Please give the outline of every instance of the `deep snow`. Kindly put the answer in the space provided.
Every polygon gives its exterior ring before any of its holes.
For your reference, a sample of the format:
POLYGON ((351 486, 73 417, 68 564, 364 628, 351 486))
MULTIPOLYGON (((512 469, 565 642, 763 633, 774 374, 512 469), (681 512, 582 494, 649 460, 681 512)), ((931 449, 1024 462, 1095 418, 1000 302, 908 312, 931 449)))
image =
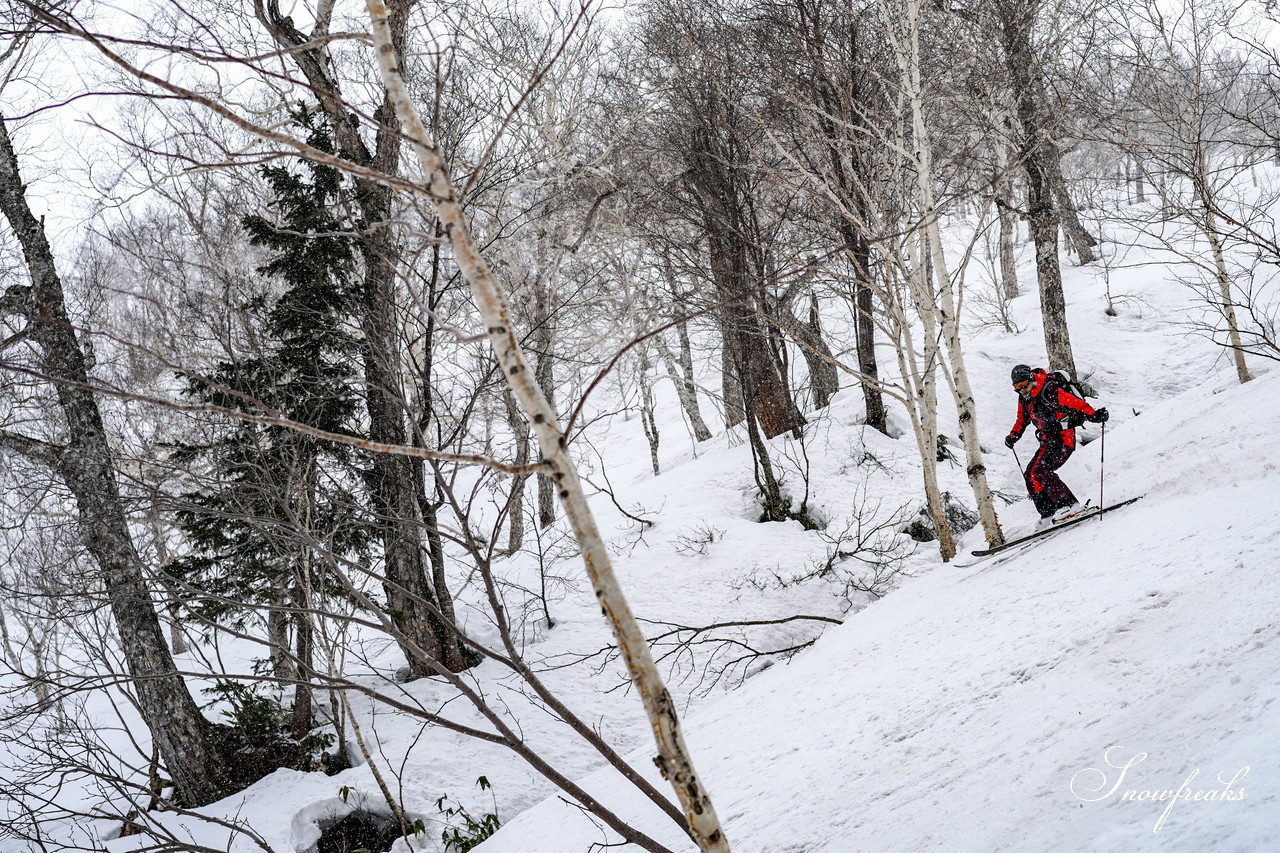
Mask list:
MULTIPOLYGON (((1279 585, 1274 557, 1280 477, 1263 450, 1280 415, 1280 376, 1273 374, 1243 388, 1221 380, 1178 396, 1108 434, 1112 494, 1148 496, 1143 502, 1032 545, 1007 559, 995 557, 967 568, 941 567, 862 611, 795 660, 756 676, 740 691, 690 716, 691 741, 736 851, 1262 851, 1276 849, 1280 828, 1276 768, 1280 766, 1279 585), (1236 801, 1176 802, 1159 833, 1154 827, 1168 803, 1121 801, 1124 791, 1177 789, 1193 770, 1201 771, 1188 787, 1221 790, 1217 775, 1230 779, 1247 767, 1236 801), (1119 781, 1104 757, 1112 746, 1117 764, 1141 752, 1148 756, 1130 768, 1116 794, 1091 803, 1119 781)), ((487 853, 584 850, 601 835, 572 810, 551 800, 515 819, 481 849, 487 853)))
MULTIPOLYGON (((1280 422, 1280 376, 1271 374, 1240 387, 1220 351, 1180 329, 1186 295, 1165 267, 1112 271, 1132 298, 1116 318, 1104 315, 1101 276, 1087 268, 1069 272, 1072 331, 1078 360, 1114 416, 1107 431, 1105 494, 1111 501, 1146 494, 1142 502, 1013 552, 967 566, 934 566, 826 634, 814 648, 749 680, 741 690, 688 716, 694 754, 736 851, 1265 851, 1280 849, 1280 704, 1280 609, 1275 546, 1280 528, 1274 429, 1280 422), (1187 791, 1172 804, 1135 799, 1149 789, 1157 797, 1182 787, 1187 791)), ((1043 352, 1034 296, 1017 305, 1021 335, 981 331, 967 348, 978 394, 984 442, 997 487, 1016 493, 1020 478, 999 443, 1014 413, 1006 370, 1043 352)), ((519 816, 480 849, 487 853, 584 851, 606 836, 572 807, 552 799, 519 816)), ((1080 497, 1098 498, 1102 441, 1082 447, 1063 472, 1080 497)), ((1034 515, 1025 501, 1001 511, 1007 534, 1029 529, 1034 515)), ((591 788, 613 802, 633 803, 607 773, 598 773, 591 788)), ((677 850, 694 848, 670 829, 660 836, 677 850)), ((962 547, 983 547, 976 529, 962 547)), ((632 763, 648 766, 643 748, 632 763)))
MULTIPOLYGON (((1110 271, 1114 290, 1129 295, 1116 318, 1103 314, 1103 274, 1097 266, 1067 270, 1075 357, 1113 415, 1106 434, 1107 501, 1146 494, 1140 503, 1010 554, 974 563, 967 550, 982 547, 980 530, 966 536, 957 562, 943 566, 927 544, 905 563, 911 576, 882 600, 846 599, 822 582, 777 589, 768 579, 801 573, 826 556, 830 544, 796 524, 756 524, 747 447, 720 434, 693 451, 668 384, 660 386, 663 476, 652 477, 638 420, 609 419, 589 433, 623 505, 656 523, 642 532, 600 496, 593 503, 614 539, 618 570, 635 611, 644 618, 693 624, 805 614, 848 618, 786 664, 740 671, 711 688, 687 665, 674 670, 673 690, 686 711, 686 734, 735 851, 1265 851, 1280 848, 1278 779, 1280 588, 1273 557, 1280 489, 1272 441, 1280 416, 1280 373, 1237 386, 1221 349, 1178 328, 1191 293, 1146 257, 1135 268, 1110 271), (1165 803, 1120 801, 1125 790, 1173 790, 1198 768, 1190 789, 1216 789, 1247 766, 1236 801, 1176 802, 1156 833, 1165 803), (1144 752, 1114 795, 1086 803, 1105 769, 1104 794, 1118 773, 1103 756, 1118 760, 1144 752)), ((475 810, 491 808, 489 795, 473 790, 477 775, 491 779, 505 826, 480 853, 582 853, 610 839, 528 767, 503 749, 431 729, 366 703, 360 710, 383 763, 398 776, 410 814, 429 820, 428 851, 440 835, 433 801, 446 792, 475 810)), ((798 497, 807 464, 812 507, 833 533, 863 504, 882 520, 919 503, 920 480, 911 436, 891 440, 860 425, 860 392, 849 387, 811 423, 804 452, 788 438, 774 441, 778 454, 795 460, 789 484, 798 497)), ((247 822, 279 853, 314 849, 318 823, 378 797, 368 770, 360 766, 335 777, 282 771, 206 811, 247 822)), ((1034 294, 1016 300, 1019 334, 974 330, 966 349, 993 486, 1013 496, 1022 493, 1021 476, 1001 443, 1015 412, 1006 377, 1012 363, 1044 360, 1034 294)), ((526 737, 607 802, 679 851, 693 848, 565 729, 486 664, 475 675, 508 705, 526 737)), ((649 734, 636 698, 621 689, 617 666, 547 670, 546 679, 641 770, 654 777, 649 734)), ((554 561, 553 631, 531 626, 527 638, 530 659, 546 667, 601 648, 608 634, 575 560, 554 561)), ((1062 472, 1080 496, 1097 498, 1101 441, 1090 441, 1062 472)), ((825 624, 807 621, 752 634, 759 647, 779 648, 817 637, 825 624)), ((1029 530, 1035 514, 1026 500, 1000 509, 1007 535, 1029 530)), ((459 607, 473 636, 493 640, 471 586, 459 607)), ((436 683, 405 684, 405 694, 432 707, 450 695, 436 683)), ((533 588, 535 564, 526 554, 503 567, 514 583, 533 588)), ((971 503, 960 467, 943 465, 944 486, 971 503)), ((191 834, 221 848, 227 835, 183 818, 191 834)), ((390 671, 399 664, 393 649, 369 645, 372 663, 390 671)), ((954 412, 943 402, 942 431, 954 437, 954 412)), ((112 851, 134 849, 136 840, 106 841, 112 851)), ((507 592, 517 609, 528 598, 514 586, 507 592)), ((1033 289, 1029 264, 1022 264, 1023 287, 1033 289)), ((475 716, 454 704, 456 718, 473 723, 475 716)))

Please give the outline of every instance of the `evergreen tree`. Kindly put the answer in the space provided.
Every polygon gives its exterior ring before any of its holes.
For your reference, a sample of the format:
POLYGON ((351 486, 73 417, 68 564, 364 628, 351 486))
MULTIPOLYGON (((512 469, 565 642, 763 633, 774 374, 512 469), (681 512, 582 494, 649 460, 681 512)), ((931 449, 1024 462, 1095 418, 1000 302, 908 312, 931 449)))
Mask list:
MULTIPOLYGON (((255 612, 266 612, 275 675, 296 680, 291 732, 302 743, 311 727, 312 612, 319 601, 343 595, 338 573, 344 560, 366 560, 373 531, 363 510, 364 455, 348 445, 321 440, 286 427, 262 425, 229 418, 213 429, 210 440, 177 446, 175 462, 202 467, 208 481, 184 496, 188 504, 177 513, 191 552, 173 566, 175 574, 195 591, 187 607, 200 618, 246 628, 255 612)), ((241 220, 252 244, 273 252, 258 272, 284 286, 278 295, 260 294, 244 307, 257 321, 262 334, 257 352, 219 364, 209 376, 188 380, 187 396, 228 409, 272 414, 328 432, 357 434, 361 399, 356 375, 361 343, 351 332, 360 297, 354 238, 333 213, 342 178, 336 170, 301 160, 297 166, 263 166, 262 174, 273 193, 278 222, 253 214, 241 220)), ((333 146, 326 130, 304 111, 294 117, 307 130, 309 144, 327 151, 333 146)))

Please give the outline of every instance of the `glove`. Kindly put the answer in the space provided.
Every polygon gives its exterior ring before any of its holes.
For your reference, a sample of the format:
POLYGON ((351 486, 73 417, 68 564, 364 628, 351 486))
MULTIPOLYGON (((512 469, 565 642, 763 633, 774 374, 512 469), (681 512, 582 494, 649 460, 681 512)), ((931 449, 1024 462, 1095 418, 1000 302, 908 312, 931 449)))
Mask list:
POLYGON ((1089 419, 1095 423, 1104 423, 1108 421, 1109 417, 1109 413, 1106 408, 1099 408, 1095 410, 1094 415, 1089 419))
POLYGON ((1016 443, 1019 439, 1019 436, 1011 433, 1006 438, 1004 442, 1007 447, 1012 449, 1016 443))

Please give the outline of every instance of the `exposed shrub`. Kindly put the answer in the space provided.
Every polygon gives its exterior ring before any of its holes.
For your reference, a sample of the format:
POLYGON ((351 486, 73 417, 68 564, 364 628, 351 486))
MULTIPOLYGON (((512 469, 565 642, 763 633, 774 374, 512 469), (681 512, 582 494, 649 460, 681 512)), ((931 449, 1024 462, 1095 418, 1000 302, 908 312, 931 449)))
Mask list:
POLYGON ((325 829, 317 844, 317 853, 356 853, 361 850, 370 853, 387 853, 401 834, 395 820, 390 817, 359 808, 325 829))
MULTIPOLYGON (((442 835, 445 853, 466 853, 494 834, 500 826, 500 821, 496 811, 496 799, 493 812, 489 812, 478 818, 469 813, 467 809, 460 804, 450 800, 447 795, 443 795, 436 802, 436 808, 445 818, 448 824, 442 835)), ((482 776, 476 781, 481 790, 488 790, 492 787, 486 777, 482 776)))
POLYGON ((318 769, 320 752, 333 743, 333 735, 314 733, 299 740, 290 733, 289 713, 276 699, 256 693, 253 689, 237 682, 222 681, 204 691, 226 701, 230 707, 221 712, 228 722, 221 728, 228 755, 233 756, 232 777, 240 787, 245 787, 277 769, 284 768, 306 771, 318 769))

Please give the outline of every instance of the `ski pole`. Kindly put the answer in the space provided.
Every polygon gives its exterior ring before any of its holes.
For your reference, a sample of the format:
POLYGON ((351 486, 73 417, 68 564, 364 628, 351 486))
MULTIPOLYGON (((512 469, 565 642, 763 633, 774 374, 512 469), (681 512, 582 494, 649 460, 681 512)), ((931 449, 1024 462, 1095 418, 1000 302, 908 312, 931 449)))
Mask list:
POLYGON ((1099 506, 1100 512, 1105 509, 1104 496, 1105 456, 1105 421, 1101 425, 1100 452, 1100 493, 1099 506))
POLYGON ((1025 473, 1022 466, 1015 447, 1010 446, 1010 448, 1015 458, 1015 463, 1017 464, 1019 471, 1025 473))

